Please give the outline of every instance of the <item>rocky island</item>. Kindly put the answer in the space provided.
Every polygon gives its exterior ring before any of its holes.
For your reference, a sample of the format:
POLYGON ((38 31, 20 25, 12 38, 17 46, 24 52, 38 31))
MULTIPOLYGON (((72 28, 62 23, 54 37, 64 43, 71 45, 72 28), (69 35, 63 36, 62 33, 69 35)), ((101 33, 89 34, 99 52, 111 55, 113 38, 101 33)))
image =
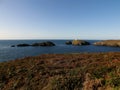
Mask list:
POLYGON ((48 41, 47 42, 35 43, 30 46, 54 46, 56 45, 52 42, 48 41))
POLYGON ((102 40, 104 41, 95 42, 94 45, 99 46, 109 46, 120 47, 120 40, 102 40))
POLYGON ((72 43, 72 45, 78 46, 85 45, 90 45, 90 43, 86 41, 82 40, 73 40, 72 43))
POLYGON ((47 42, 34 43, 32 45, 24 43, 23 44, 13 45, 10 47, 16 47, 14 46, 21 47, 34 46, 32 47, 37 46, 55 46, 55 44, 54 43, 50 41, 45 41, 47 42))

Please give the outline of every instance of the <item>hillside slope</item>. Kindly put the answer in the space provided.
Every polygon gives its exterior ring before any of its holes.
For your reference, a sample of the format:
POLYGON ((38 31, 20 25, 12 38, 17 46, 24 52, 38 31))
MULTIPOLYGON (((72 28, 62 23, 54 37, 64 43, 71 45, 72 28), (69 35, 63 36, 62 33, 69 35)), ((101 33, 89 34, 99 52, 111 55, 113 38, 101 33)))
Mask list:
POLYGON ((72 54, 50 54, 42 55, 34 57, 28 57, 21 59, 5 62, 0 63, 0 90, 82 90, 108 90, 117 89, 119 90, 120 86, 120 52, 110 52, 108 53, 92 53, 72 54))

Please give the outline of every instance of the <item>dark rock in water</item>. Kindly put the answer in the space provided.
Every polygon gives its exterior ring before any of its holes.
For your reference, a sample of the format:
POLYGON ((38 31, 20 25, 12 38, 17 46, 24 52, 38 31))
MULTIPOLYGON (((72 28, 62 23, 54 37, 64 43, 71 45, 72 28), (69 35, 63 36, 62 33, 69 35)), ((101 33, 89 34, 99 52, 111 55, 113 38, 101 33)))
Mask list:
POLYGON ((72 43, 72 45, 78 46, 85 45, 90 45, 90 43, 86 41, 80 40, 73 40, 72 43))
POLYGON ((31 46, 29 44, 18 44, 17 47, 22 47, 31 46))
POLYGON ((66 41, 65 44, 67 45, 71 45, 72 43, 72 41, 66 41))
POLYGON ((33 46, 54 46, 56 45, 52 42, 48 41, 47 42, 35 43, 31 45, 33 46))
POLYGON ((15 45, 10 46, 13 47, 15 47, 15 45))
POLYGON ((109 46, 120 47, 120 40, 103 40, 105 41, 101 41, 93 43, 93 45, 100 46, 109 46))

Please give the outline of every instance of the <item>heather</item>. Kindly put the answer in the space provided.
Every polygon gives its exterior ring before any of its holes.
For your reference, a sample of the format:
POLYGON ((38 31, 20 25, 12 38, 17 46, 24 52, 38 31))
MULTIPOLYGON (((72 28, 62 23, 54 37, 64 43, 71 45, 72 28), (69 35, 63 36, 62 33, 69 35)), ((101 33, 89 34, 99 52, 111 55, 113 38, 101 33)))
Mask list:
POLYGON ((108 53, 86 53, 66 54, 46 54, 38 56, 32 57, 26 57, 24 58, 0 63, 0 89, 3 90, 119 90, 120 88, 120 53, 118 52, 110 52, 108 53))

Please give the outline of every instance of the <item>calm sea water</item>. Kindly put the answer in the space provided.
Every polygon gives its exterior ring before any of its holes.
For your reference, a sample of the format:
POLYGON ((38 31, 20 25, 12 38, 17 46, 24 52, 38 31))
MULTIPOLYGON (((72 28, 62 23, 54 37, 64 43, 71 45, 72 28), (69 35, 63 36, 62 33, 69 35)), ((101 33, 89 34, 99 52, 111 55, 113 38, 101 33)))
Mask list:
MULTIPOLYGON (((86 46, 79 46, 65 45, 65 42, 68 40, 0 40, 0 62, 4 61, 13 60, 18 58, 22 58, 28 56, 34 56, 42 54, 49 54, 53 53, 51 54, 58 53, 74 53, 89 52, 112 52, 110 51, 114 52, 118 52, 120 51, 120 47, 113 47, 97 46, 90 45, 86 46), (32 46, 28 47, 11 47, 11 45, 15 45, 23 43, 26 43, 31 44, 37 42, 42 42, 45 41, 51 41, 55 43, 56 45, 57 46, 49 47, 30 47, 32 46)), ((87 40, 88 42, 93 43, 99 40, 87 40)))

